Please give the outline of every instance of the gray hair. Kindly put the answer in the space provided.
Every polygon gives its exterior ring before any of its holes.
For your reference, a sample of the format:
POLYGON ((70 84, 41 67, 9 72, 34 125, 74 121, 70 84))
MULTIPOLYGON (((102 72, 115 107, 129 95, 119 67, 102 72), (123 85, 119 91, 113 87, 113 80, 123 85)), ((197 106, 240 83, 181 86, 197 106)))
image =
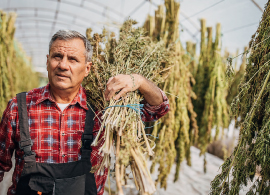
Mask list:
POLYGON ((85 52, 86 62, 90 62, 92 57, 93 50, 91 44, 86 37, 79 33, 79 32, 72 30, 60 30, 56 32, 52 37, 49 44, 49 52, 50 52, 53 42, 57 40, 57 39, 64 40, 69 40, 77 38, 81 39, 84 43, 85 47, 85 52))

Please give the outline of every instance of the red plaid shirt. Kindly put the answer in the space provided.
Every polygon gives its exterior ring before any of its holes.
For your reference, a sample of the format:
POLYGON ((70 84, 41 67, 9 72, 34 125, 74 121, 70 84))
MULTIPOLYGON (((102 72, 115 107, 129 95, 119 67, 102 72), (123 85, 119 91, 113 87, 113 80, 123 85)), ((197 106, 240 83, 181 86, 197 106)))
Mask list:
MULTIPOLYGON (((80 159, 81 136, 84 130, 87 106, 85 90, 81 86, 77 95, 67 108, 62 112, 50 95, 49 90, 49 83, 47 86, 31 90, 27 94, 26 98, 28 111, 30 134, 33 144, 32 149, 36 154, 36 161, 42 163, 64 163, 76 161, 80 159)), ((23 158, 23 151, 17 146, 20 139, 17 100, 15 96, 12 100, 10 100, 4 113, 0 125, 0 181, 3 181, 4 172, 8 172, 12 166, 11 160, 14 149, 15 149, 15 168, 12 179, 12 186, 8 189, 8 194, 15 194, 17 185, 22 171, 24 162, 23 158)), ((145 121, 152 121, 156 120, 167 113, 169 109, 168 99, 162 91, 164 102, 158 106, 150 106, 148 103, 144 104, 142 119, 145 121)), ((95 173, 95 177, 97 189, 99 195, 103 194, 105 182, 108 174, 108 169, 104 169, 100 174, 95 173)), ((102 139, 96 147, 92 147, 91 160, 92 166, 100 164, 103 157, 98 154, 98 149, 104 142, 102 139)), ((95 137, 101 125, 97 117, 96 117, 94 122, 93 135, 95 137)), ((97 109, 96 114, 100 113, 97 109)))

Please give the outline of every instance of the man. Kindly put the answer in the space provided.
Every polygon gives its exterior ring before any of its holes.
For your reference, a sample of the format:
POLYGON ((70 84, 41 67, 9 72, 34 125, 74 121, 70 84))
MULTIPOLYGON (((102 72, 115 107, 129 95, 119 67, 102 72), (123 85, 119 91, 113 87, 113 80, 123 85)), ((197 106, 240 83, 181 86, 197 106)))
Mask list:
MULTIPOLYGON (((14 149, 16 162, 12 180, 12 186, 8 189, 8 194, 16 194, 20 195, 25 194, 66 194, 70 195, 74 194, 78 195, 83 194, 103 194, 108 171, 107 168, 98 174, 93 174, 89 173, 91 166, 99 165, 102 161, 103 157, 98 154, 98 150, 104 140, 100 140, 98 146, 94 147, 90 147, 90 143, 96 135, 101 125, 97 117, 93 118, 92 108, 87 106, 85 90, 81 85, 84 78, 90 73, 91 63, 92 48, 88 40, 82 35, 75 31, 61 30, 52 36, 49 46, 49 53, 47 56, 47 67, 49 82, 47 86, 31 90, 25 94, 21 94, 9 101, 0 124, 0 181, 2 181, 4 173, 10 170, 12 166, 11 159, 14 149)), ((105 96, 106 100, 110 100, 111 98, 118 99, 126 93, 138 89, 143 94, 145 101, 142 118, 145 121, 151 121, 156 120, 168 112, 169 106, 167 97, 164 94, 157 86, 140 75, 135 74, 131 75, 118 75, 108 80, 105 96), (114 94, 119 91, 117 95, 114 94)), ((96 109, 95 114, 100 112, 96 109)))

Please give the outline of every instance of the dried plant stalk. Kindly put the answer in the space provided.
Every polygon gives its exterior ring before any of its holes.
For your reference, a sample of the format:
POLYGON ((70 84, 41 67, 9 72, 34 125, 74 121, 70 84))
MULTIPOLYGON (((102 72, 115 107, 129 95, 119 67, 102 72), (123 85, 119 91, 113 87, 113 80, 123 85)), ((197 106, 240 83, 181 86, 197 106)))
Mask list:
POLYGON ((120 31, 119 41, 114 38, 114 34, 108 36, 105 29, 101 35, 95 34, 91 37, 91 30, 87 29, 87 36, 94 48, 93 63, 93 71, 84 81, 84 86, 87 91, 88 102, 95 105, 96 108, 103 111, 101 127, 92 145, 95 146, 98 144, 98 140, 104 139, 104 144, 99 148, 99 153, 104 156, 102 163, 98 167, 94 167, 92 171, 100 171, 105 167, 109 168, 110 164, 110 155, 114 152, 116 147, 116 156, 115 171, 118 194, 123 194, 122 185, 124 185, 125 173, 125 169, 130 165, 137 188, 144 194, 151 194, 155 192, 155 187, 146 163, 146 156, 151 156, 154 154, 153 149, 153 143, 150 143, 146 135, 143 123, 141 117, 141 112, 142 106, 140 103, 142 100, 142 96, 138 91, 130 92, 118 100, 111 99, 108 104, 105 100, 104 93, 108 79, 119 74, 140 74, 151 81, 160 82, 163 75, 167 71, 162 72, 164 68, 168 68, 168 51, 162 42, 153 43, 150 38, 145 36, 145 31, 141 28, 134 28, 135 21, 131 20, 127 20, 123 25, 120 31))
POLYGON ((154 150, 156 154, 152 159, 153 162, 151 168, 152 172, 157 164, 159 173, 156 184, 160 184, 165 189, 167 185, 167 179, 171 168, 176 159, 175 182, 178 178, 181 162, 186 158, 190 166, 190 146, 194 143, 197 138, 198 129, 196 119, 196 114, 193 109, 192 99, 197 97, 193 92, 191 87, 194 83, 194 79, 191 73, 190 73, 188 65, 193 61, 183 48, 179 39, 179 20, 180 6, 179 2, 170 0, 165 0, 166 14, 164 12, 163 6, 159 6, 158 10, 154 13, 156 14, 155 28, 152 40, 164 40, 170 49, 170 60, 173 65, 167 79, 161 86, 165 92, 167 92, 170 105, 170 110, 168 114, 161 119, 160 123, 153 128, 152 135, 159 138, 155 139, 156 147, 154 150))
POLYGON ((13 97, 18 93, 23 91, 27 91, 32 89, 38 87, 39 83, 39 78, 38 74, 33 71, 31 61, 22 48, 18 42, 14 39, 16 14, 14 13, 6 13, 0 10, 0 118, 9 100, 13 97))
POLYGON ((216 34, 214 43, 212 40, 212 28, 210 27, 206 28, 206 22, 203 18, 201 21, 201 47, 199 63, 198 68, 195 79, 197 84, 194 86, 194 90, 197 96, 197 100, 194 100, 194 105, 195 111, 198 115, 197 119, 199 128, 199 138, 197 144, 201 150, 201 154, 205 153, 208 145, 213 140, 211 131, 215 128, 215 133, 214 140, 218 137, 220 129, 226 128, 229 124, 228 105, 226 99, 228 88, 226 77, 226 64, 223 62, 225 61, 220 52, 220 44, 221 28, 220 24, 217 24, 216 29, 216 34), (207 30, 207 43, 205 39, 206 34, 207 30))
POLYGON ((252 184, 249 190, 246 194, 248 195, 261 194, 259 195, 269 194, 270 169, 269 164, 270 154, 269 150, 270 136, 269 138, 270 130, 269 120, 270 114, 269 110, 270 106, 270 87, 270 54, 269 56, 270 48, 269 46, 270 42, 270 1, 267 1, 264 12, 258 28, 250 42, 248 50, 244 54, 249 54, 243 78, 238 88, 238 93, 232 101, 231 107, 232 113, 236 118, 240 118, 239 127, 240 125, 239 140, 238 144, 235 148, 232 155, 226 159, 222 166, 221 172, 217 175, 211 183, 211 190, 210 194, 238 194, 242 186, 246 186, 249 181, 252 184), (254 176, 259 168, 259 177, 254 176), (228 183, 228 180, 229 174, 231 174, 230 179, 228 183))

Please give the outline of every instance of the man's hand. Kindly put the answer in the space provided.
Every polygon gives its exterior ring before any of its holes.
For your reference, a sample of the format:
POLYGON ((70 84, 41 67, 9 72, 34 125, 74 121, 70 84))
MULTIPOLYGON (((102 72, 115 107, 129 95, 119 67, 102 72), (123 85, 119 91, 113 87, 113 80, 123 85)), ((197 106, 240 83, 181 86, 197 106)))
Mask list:
POLYGON ((114 95, 115 95, 114 99, 117 100, 124 95, 129 92, 134 91, 137 89, 142 93, 146 102, 150 104, 151 105, 158 105, 162 103, 163 102, 163 98, 158 87, 153 83, 148 80, 142 76, 138 74, 125 75, 121 74, 110 78, 107 83, 107 87, 105 93, 105 97, 108 102, 114 95), (116 96, 115 93, 119 91, 119 92, 116 96))
POLYGON ((134 91, 140 87, 141 83, 141 76, 136 74, 128 75, 119 74, 118 76, 112 77, 108 80, 106 89, 105 93, 105 97, 108 102, 113 96, 114 96, 117 91, 121 91, 113 98, 116 100, 117 100, 121 97, 127 93, 131 91, 134 91))

